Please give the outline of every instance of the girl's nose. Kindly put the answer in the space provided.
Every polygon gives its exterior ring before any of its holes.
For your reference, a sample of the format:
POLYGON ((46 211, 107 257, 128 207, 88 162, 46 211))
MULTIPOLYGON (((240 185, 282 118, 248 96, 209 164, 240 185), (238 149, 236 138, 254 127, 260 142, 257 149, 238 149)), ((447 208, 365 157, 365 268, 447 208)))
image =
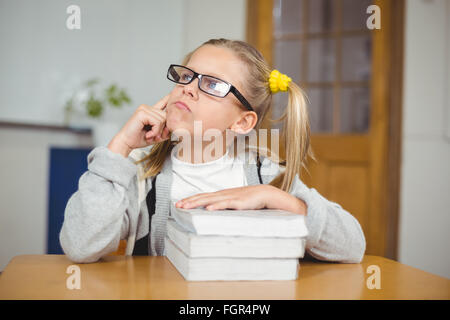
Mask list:
POLYGON ((198 83, 199 79, 197 78, 192 81, 192 82, 188 84, 183 86, 183 92, 191 96, 192 98, 197 99, 198 95, 198 83))

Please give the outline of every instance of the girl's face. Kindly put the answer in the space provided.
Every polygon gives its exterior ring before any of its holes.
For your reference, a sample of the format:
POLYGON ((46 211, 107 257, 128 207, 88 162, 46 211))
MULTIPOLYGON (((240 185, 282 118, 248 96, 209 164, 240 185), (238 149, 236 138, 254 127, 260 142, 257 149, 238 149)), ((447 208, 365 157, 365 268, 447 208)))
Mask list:
MULTIPOLYGON (((186 129, 193 137, 194 131, 194 121, 202 121, 201 131, 202 133, 211 128, 217 129, 223 132, 228 128, 237 133, 246 133, 252 129, 257 121, 257 116, 255 112, 244 109, 239 101, 231 92, 224 98, 216 97, 203 92, 198 87, 199 78, 186 85, 176 84, 171 92, 166 109, 167 113, 166 125, 171 133, 177 129, 186 129), (178 102, 183 102, 190 110, 182 108, 178 102)), ((246 97, 246 92, 243 86, 244 78, 243 74, 246 67, 229 49, 216 47, 211 45, 204 45, 194 52, 186 67, 191 69, 200 74, 211 75, 228 82, 235 86, 246 97)), ((195 132, 200 132, 198 127, 195 132)))

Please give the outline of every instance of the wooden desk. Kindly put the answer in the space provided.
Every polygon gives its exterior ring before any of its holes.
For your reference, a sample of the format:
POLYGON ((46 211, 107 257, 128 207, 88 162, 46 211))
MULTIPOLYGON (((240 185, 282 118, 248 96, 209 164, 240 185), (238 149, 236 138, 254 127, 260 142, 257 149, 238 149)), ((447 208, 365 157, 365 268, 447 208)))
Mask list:
POLYGON ((348 264, 326 263, 300 260, 299 279, 294 281, 187 282, 166 257, 139 257, 109 256, 96 263, 90 264, 77 264, 81 271, 81 289, 66 289, 66 280, 70 275, 65 272, 68 266, 74 264, 62 255, 24 255, 13 258, 0 277, 0 299, 169 299, 173 300, 184 299, 335 299, 450 299, 450 280, 378 256, 366 256, 361 264, 348 264), (370 274, 366 273, 368 265, 378 265, 381 270, 381 289, 368 289, 366 283, 370 274))

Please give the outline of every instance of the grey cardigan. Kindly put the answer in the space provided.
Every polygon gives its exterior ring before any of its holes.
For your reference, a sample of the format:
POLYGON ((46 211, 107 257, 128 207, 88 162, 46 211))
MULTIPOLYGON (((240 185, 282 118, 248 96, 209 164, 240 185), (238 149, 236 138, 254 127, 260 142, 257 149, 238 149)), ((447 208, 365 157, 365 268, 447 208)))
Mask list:
MULTIPOLYGON (((127 158, 111 151, 106 147, 97 147, 88 154, 88 170, 80 177, 78 189, 70 198, 66 206, 64 220, 60 235, 60 243, 68 258, 77 263, 88 263, 97 261, 102 257, 117 250, 120 239, 127 239, 127 256, 132 253, 135 241, 147 235, 149 227, 148 211, 145 196, 152 187, 151 178, 139 182, 138 176, 143 172, 142 166, 134 164, 134 160, 142 156, 142 150, 137 149, 127 158)), ((365 238, 359 222, 338 204, 325 199, 313 188, 309 188, 296 176, 289 193, 305 201, 307 207, 306 224, 309 234, 306 240, 306 252, 316 259, 349 263, 358 263, 362 260, 366 246, 365 238)), ((156 181, 156 191, 155 213, 152 218, 150 238, 150 255, 164 255, 164 241, 170 206, 170 193, 172 181, 172 166, 169 154, 156 181)), ((244 168, 248 185, 259 185, 256 162, 247 160, 255 159, 251 153, 244 164, 244 168)), ((268 168, 279 167, 267 158, 262 157, 261 176, 264 184, 268 184, 280 171, 275 172, 268 168)))

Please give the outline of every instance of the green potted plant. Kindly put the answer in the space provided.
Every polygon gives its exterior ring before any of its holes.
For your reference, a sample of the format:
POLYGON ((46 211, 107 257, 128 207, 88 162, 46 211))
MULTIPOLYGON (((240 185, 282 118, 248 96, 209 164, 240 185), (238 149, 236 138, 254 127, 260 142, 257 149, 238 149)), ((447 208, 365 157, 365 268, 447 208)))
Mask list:
POLYGON ((131 105, 131 99, 124 88, 120 88, 117 84, 113 83, 105 87, 102 87, 98 78, 93 78, 86 81, 79 89, 75 91, 65 104, 64 109, 65 117, 64 124, 71 127, 72 118, 77 117, 84 117, 89 120, 86 122, 92 127, 94 143, 96 146, 101 145, 106 145, 109 141, 120 128, 122 124, 121 120, 113 117, 114 112, 126 105, 131 105))

